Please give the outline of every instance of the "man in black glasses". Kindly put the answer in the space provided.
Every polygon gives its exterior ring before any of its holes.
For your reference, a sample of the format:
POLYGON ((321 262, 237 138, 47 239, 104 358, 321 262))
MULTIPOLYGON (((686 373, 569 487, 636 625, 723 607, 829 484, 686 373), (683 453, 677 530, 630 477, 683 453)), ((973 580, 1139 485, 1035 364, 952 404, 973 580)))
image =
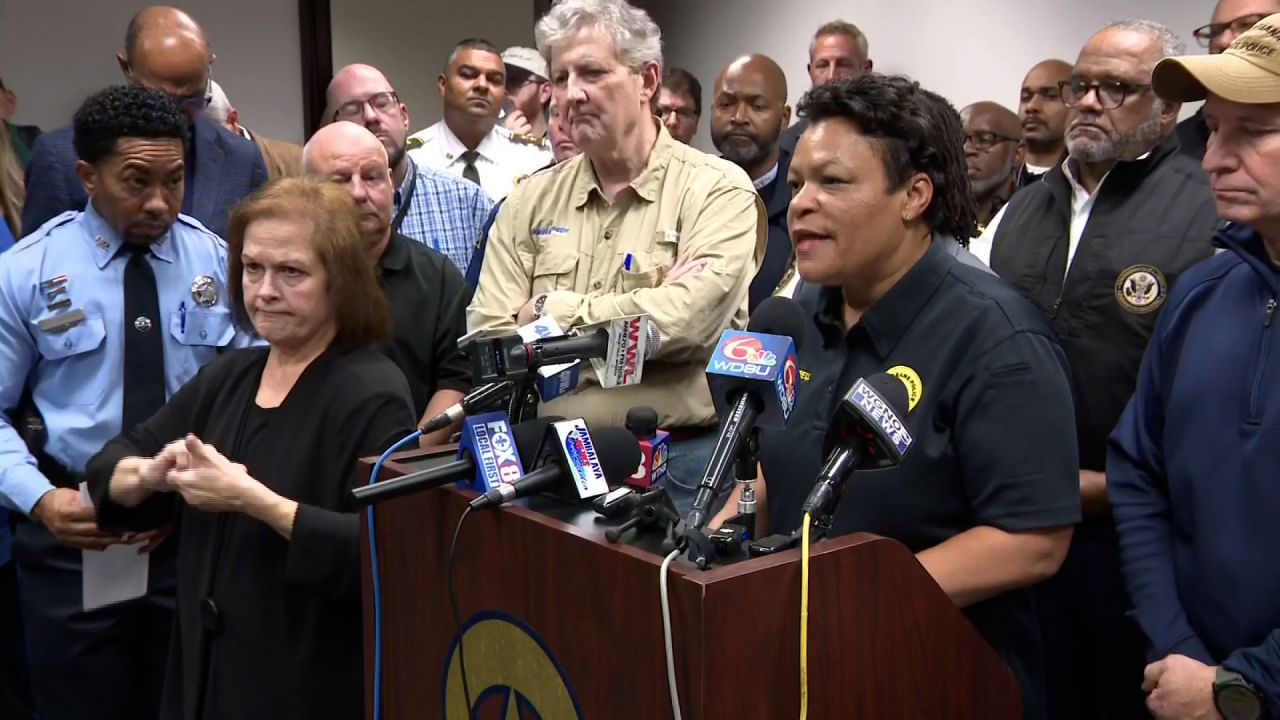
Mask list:
POLYGON ((996 103, 984 101, 969 105, 960 111, 964 135, 964 147, 969 183, 978 208, 977 220, 980 228, 989 222, 1008 200, 1015 189, 1015 171, 1022 161, 1018 118, 1012 111, 996 103))
MULTIPOLYGON (((1219 0, 1215 7, 1210 23, 1195 29, 1193 34, 1200 46, 1208 48, 1209 54, 1222 54, 1235 39, 1265 17, 1280 11, 1280 0, 1219 0)), ((1199 162, 1204 155, 1209 133, 1204 116, 1204 112, 1201 108, 1196 114, 1178 124, 1177 133, 1181 151, 1199 162)))
POLYGON ((1181 54, 1184 45, 1173 32, 1154 22, 1135 20, 1110 24, 1088 40, 1059 92, 1068 109, 1066 137, 1068 158, 1038 182, 1017 193, 987 230, 992 240, 991 267, 1042 309, 1058 334, 1071 366, 1080 463, 1080 491, 1084 519, 1075 532, 1068 557, 1058 575, 1040 587, 1041 618, 1046 647, 1051 715, 1066 718, 1144 718, 1141 678, 1144 665, 1142 636, 1125 614, 1130 606, 1120 575, 1118 551, 1106 492, 1106 441, 1134 389, 1141 358, 1169 290, 1183 270, 1212 253, 1209 241, 1217 217, 1207 179, 1196 162, 1178 152, 1174 129, 1181 104, 1157 99, 1150 86, 1153 68, 1163 57, 1181 54))
MULTIPOLYGON (((215 58, 199 25, 187 14, 172 7, 154 6, 141 11, 129 22, 123 51, 116 58, 126 82, 164 92, 180 104, 192 122, 185 158, 185 197, 181 212, 200 221, 217 235, 223 235, 230 209, 241 199, 267 180, 267 169, 256 145, 217 125, 202 113, 210 101, 211 69, 215 58)), ((71 125, 41 136, 34 146, 26 174, 27 197, 22 216, 22 233, 29 234, 60 213, 83 210, 88 198, 75 173, 76 156, 71 125)))

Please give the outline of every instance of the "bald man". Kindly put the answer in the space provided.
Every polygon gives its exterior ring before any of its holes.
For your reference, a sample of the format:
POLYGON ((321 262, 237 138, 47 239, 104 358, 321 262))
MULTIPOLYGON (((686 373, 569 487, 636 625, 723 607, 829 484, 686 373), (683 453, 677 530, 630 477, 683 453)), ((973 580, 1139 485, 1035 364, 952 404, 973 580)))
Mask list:
POLYGON ((1020 188, 1038 180, 1054 166, 1061 164, 1065 156, 1065 136, 1067 108, 1061 97, 1060 83, 1069 80, 1073 69, 1071 64, 1063 60, 1049 59, 1036 64, 1027 74, 1021 86, 1018 113, 1024 149, 1024 160, 1019 172, 1015 187, 1020 188))
POLYGON ((450 174, 415 163, 406 150, 410 118, 409 111, 386 76, 378 68, 365 64, 353 64, 341 68, 331 80, 326 93, 325 122, 346 121, 361 125, 383 145, 392 176, 394 191, 392 198, 392 229, 446 256, 462 274, 466 272, 494 202, 479 186, 450 174))
MULTIPOLYGON (((194 218, 220 236, 224 234, 229 213, 234 205, 268 179, 267 169, 257 146, 205 117, 203 111, 210 100, 209 73, 216 57, 210 50, 202 29, 189 15, 172 7, 156 6, 141 10, 128 25, 124 48, 115 58, 127 82, 162 91, 179 102, 192 120, 190 136, 187 141, 182 213, 194 218)), ((22 233, 27 235, 63 212, 83 210, 89 198, 75 173, 76 155, 71 125, 43 135, 36 141, 26 175, 27 197, 22 216, 22 233)))
MULTIPOLYGON (((457 402, 470 387, 471 370, 467 356, 458 349, 457 339, 465 333, 465 309, 472 295, 460 272, 444 255, 395 231, 392 226, 393 184, 385 144, 365 127, 341 120, 321 128, 306 145, 303 152, 303 173, 327 179, 345 187, 354 201, 372 257, 378 258, 381 282, 390 307, 393 335, 383 351, 407 376, 416 411, 425 421, 457 402)), ((423 446, 444 444, 453 428, 447 428, 420 439, 423 446)))
MULTIPOLYGON (((1260 20, 1274 13, 1280 12, 1280 0, 1218 0, 1208 24, 1194 30, 1193 34, 1203 47, 1207 45, 1210 54, 1221 54, 1241 34, 1260 20)), ((1177 133, 1181 152, 1197 161, 1203 159, 1209 135, 1202 107, 1191 117, 1178 124, 1177 133)))
POLYGON ((1021 164, 1022 158, 1018 117, 1010 110, 994 102, 984 101, 969 105, 961 110, 960 114, 964 135, 964 147, 969 183, 978 208, 978 222, 980 227, 985 226, 1007 201, 1015 189, 1015 170, 1021 164))
POLYGON ((787 86, 785 74, 776 62, 765 55, 751 54, 736 59, 723 69, 716 78, 712 98, 711 131, 713 144, 722 156, 745 170, 765 204, 769 229, 765 258, 750 287, 749 307, 752 312, 758 304, 778 289, 791 265, 793 253, 785 221, 792 193, 786 179, 791 154, 780 148, 780 136, 790 123, 791 109, 787 104, 787 86))

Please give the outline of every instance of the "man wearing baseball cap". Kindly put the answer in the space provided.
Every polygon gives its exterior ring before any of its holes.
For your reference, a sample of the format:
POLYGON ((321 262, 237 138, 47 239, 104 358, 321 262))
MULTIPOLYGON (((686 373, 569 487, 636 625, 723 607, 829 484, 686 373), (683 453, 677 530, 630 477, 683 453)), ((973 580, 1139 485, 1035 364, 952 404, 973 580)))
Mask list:
POLYGON ((1280 718, 1280 568, 1274 554, 1280 546, 1280 482, 1280 395, 1272 391, 1280 380, 1280 328, 1275 316, 1280 293, 1280 15, 1276 13, 1239 35, 1222 54, 1166 58, 1154 69, 1154 91, 1168 102, 1205 100, 1204 115, 1210 135, 1202 165, 1209 176, 1219 215, 1230 223, 1213 238, 1221 252, 1187 271, 1173 289, 1144 358, 1135 394, 1110 440, 1107 468, 1108 489, 1121 547, 1123 571, 1134 606, 1133 614, 1149 642, 1149 662, 1143 677, 1148 707, 1157 718, 1280 718))
POLYGON ((550 101, 551 91, 547 62, 536 49, 514 46, 504 50, 501 56, 506 69, 506 87, 509 107, 502 121, 503 126, 515 133, 538 138, 547 138, 546 110, 550 101))

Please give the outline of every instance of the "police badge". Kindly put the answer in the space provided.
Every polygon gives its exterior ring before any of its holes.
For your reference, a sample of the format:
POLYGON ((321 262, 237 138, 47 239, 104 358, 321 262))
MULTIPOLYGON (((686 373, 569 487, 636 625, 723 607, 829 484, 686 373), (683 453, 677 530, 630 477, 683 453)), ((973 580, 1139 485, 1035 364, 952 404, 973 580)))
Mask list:
POLYGON ((191 294, 195 302, 200 306, 209 307, 214 305, 218 299, 218 293, 214 279, 210 276, 206 275, 200 275, 194 278, 191 287, 191 294))

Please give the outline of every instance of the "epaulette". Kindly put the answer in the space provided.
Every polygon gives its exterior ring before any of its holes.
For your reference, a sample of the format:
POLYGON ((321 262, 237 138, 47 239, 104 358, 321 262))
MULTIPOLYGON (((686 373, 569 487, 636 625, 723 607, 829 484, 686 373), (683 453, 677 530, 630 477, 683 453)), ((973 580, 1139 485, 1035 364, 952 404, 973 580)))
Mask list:
POLYGON ((408 137, 405 142, 405 149, 410 150, 422 147, 425 143, 421 137, 408 137))
POLYGON ((550 149, 550 143, 546 138, 525 134, 512 132, 509 137, 511 142, 517 144, 537 147, 544 150, 550 149))

